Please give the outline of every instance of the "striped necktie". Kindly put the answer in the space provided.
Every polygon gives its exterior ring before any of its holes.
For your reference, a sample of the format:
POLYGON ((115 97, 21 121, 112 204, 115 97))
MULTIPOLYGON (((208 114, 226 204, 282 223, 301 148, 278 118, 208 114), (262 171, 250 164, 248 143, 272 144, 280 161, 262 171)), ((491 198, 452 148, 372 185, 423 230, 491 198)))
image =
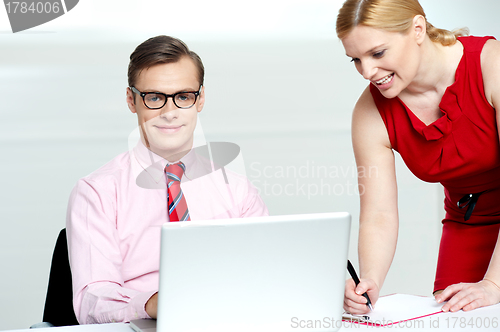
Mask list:
POLYGON ((188 207, 184 196, 180 186, 180 182, 185 170, 185 165, 181 162, 174 164, 168 164, 165 168, 165 172, 167 180, 167 191, 168 211, 169 217, 171 222, 180 221, 189 221, 190 217, 188 207))

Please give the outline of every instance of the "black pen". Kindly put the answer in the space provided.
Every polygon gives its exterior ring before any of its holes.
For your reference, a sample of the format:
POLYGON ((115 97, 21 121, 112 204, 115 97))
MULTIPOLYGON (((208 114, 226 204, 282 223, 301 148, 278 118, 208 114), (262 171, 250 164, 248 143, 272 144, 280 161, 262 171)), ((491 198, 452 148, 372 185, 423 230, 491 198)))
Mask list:
MULTIPOLYGON (((347 268, 356 285, 357 286, 360 282, 355 270, 350 261, 348 260, 347 264, 347 268)), ((361 295, 367 299, 367 306, 371 309, 369 310, 373 310, 373 308, 369 297, 367 293, 366 292, 361 295)))

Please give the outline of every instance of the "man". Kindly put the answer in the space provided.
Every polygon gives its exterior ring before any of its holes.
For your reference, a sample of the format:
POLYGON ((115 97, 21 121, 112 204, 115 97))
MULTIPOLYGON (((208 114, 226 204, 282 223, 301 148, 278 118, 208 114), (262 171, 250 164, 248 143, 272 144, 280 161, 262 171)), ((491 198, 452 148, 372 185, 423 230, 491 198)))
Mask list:
POLYGON ((205 102, 204 69, 201 59, 180 40, 166 36, 157 36, 144 42, 131 54, 128 74, 129 86, 126 92, 126 101, 131 112, 137 114, 141 139, 135 148, 118 156, 110 162, 78 182, 70 197, 67 220, 69 254, 73 278, 73 302, 76 316, 81 324, 129 321, 138 318, 156 318, 160 239, 160 226, 167 221, 196 220, 258 216, 268 215, 268 211, 256 190, 246 178, 217 167, 200 148, 193 149, 193 138, 198 113, 202 111, 205 102))

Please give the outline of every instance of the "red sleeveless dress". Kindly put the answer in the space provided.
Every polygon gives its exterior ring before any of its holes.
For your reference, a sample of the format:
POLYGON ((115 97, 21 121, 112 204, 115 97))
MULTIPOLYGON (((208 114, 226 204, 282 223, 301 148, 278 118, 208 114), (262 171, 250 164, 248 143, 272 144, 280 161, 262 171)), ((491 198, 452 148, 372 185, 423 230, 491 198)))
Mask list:
POLYGON ((386 100, 375 86, 370 85, 370 91, 387 129, 393 149, 399 153, 410 170, 421 180, 429 182, 440 182, 445 188, 445 207, 446 215, 444 220, 434 290, 443 289, 452 284, 463 282, 477 282, 482 280, 487 269, 499 234, 500 224, 500 148, 495 109, 490 105, 485 96, 480 61, 480 55, 486 41, 494 37, 459 37, 464 47, 464 53, 456 71, 455 83, 447 88, 439 105, 443 116, 431 124, 426 125, 415 116, 398 97, 386 100), (473 213, 467 218, 466 212, 473 213), (457 205, 460 201, 461 208, 457 205))

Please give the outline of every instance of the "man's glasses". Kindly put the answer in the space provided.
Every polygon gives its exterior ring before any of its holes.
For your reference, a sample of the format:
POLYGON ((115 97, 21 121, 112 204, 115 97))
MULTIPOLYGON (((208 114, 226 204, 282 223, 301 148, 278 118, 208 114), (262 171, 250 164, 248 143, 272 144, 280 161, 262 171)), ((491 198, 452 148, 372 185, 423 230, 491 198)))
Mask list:
POLYGON ((200 89, 196 91, 179 92, 174 94, 166 94, 158 92, 141 92, 134 87, 129 87, 133 92, 139 94, 142 98, 145 106, 150 109, 154 110, 161 109, 167 102, 170 97, 173 99, 175 106, 182 109, 186 109, 191 107, 195 104, 198 97, 201 91, 202 85, 200 85, 200 89))

